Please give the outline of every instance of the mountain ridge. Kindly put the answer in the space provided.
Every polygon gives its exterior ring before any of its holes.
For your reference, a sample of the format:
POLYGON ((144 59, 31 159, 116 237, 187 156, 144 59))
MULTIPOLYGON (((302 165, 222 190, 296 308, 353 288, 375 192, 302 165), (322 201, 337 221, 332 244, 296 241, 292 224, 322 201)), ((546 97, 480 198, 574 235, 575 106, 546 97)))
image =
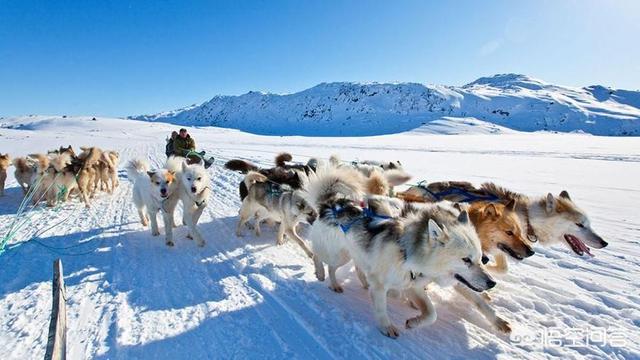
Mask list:
POLYGON ((640 91, 614 89, 598 85, 579 88, 556 85, 522 74, 499 74, 480 78, 463 86, 429 85, 414 82, 394 83, 325 82, 298 92, 287 94, 278 94, 253 91, 238 96, 218 95, 201 104, 151 115, 130 116, 131 120, 158 121, 191 126, 215 126, 231 128, 264 135, 360 136, 389 134, 411 130, 445 117, 473 118, 519 131, 552 131, 569 132, 578 131, 599 135, 640 136, 640 91))

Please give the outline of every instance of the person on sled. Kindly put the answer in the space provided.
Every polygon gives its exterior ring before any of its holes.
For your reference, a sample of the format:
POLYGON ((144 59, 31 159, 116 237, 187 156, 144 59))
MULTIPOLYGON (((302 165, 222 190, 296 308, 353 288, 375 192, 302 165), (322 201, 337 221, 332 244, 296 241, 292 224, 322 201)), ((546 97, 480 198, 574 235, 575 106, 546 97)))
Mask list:
POLYGON ((214 162, 214 158, 212 157, 205 159, 205 151, 195 152, 196 145, 194 140, 190 135, 185 128, 180 128, 179 133, 173 132, 171 138, 167 140, 166 152, 167 156, 179 156, 187 158, 190 164, 197 163, 203 160, 205 168, 209 168, 214 162))

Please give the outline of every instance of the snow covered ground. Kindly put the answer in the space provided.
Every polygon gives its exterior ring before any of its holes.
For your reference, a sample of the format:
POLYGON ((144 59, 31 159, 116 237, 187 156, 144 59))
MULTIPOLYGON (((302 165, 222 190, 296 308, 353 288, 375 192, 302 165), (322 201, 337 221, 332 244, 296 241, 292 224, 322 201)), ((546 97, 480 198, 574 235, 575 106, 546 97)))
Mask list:
MULTIPOLYGON (((348 138, 269 137, 216 128, 191 128, 198 144, 219 158, 212 170, 214 195, 201 221, 208 245, 201 249, 185 238, 186 228, 177 229, 177 245, 171 249, 140 226, 130 198, 132 189, 123 171, 121 185, 112 197, 102 193, 88 211, 76 200, 59 209, 37 209, 32 212, 32 221, 11 243, 0 259, 0 359, 40 358, 44 354, 51 306, 51 262, 58 257, 63 258, 68 301, 68 354, 70 359, 328 358, 547 358, 640 359, 640 215, 637 210, 640 197, 640 138, 616 138, 574 134, 522 133, 469 121, 445 120, 437 126, 394 135, 348 138), (344 294, 336 294, 315 279, 312 263, 294 243, 276 247, 273 231, 265 231, 262 237, 237 238, 233 232, 239 205, 236 186, 241 177, 222 168, 225 159, 239 157, 270 165, 276 152, 290 151, 298 161, 338 153, 346 160, 363 159, 400 160, 417 180, 447 180, 492 181, 531 195, 568 190, 575 201, 590 214, 593 226, 611 245, 595 252, 596 258, 579 258, 563 247, 548 249, 536 248, 537 255, 513 266, 492 294, 492 304, 514 327, 511 337, 497 333, 467 302, 445 288, 433 292, 439 316, 431 327, 403 332, 397 341, 384 337, 376 329, 367 292, 361 288, 352 269, 344 267, 338 275, 346 281, 344 294), (589 345, 571 346, 571 339, 584 341, 587 329, 593 341, 589 345), (463 135, 434 135, 439 130, 463 135), (609 336, 605 341, 596 341, 601 334, 609 336), (552 331, 569 332, 563 337, 552 331), (559 337, 565 346, 556 346, 559 337)), ((164 139, 174 127, 168 124, 116 119, 26 117, 0 120, 0 152, 21 155, 65 145, 93 145, 121 151, 123 162, 134 157, 146 157, 158 165, 164 161, 164 139)), ((21 200, 21 192, 10 174, 7 195, 0 199, 0 236, 5 234, 21 200)), ((398 326, 415 311, 392 299, 389 312, 398 326)))

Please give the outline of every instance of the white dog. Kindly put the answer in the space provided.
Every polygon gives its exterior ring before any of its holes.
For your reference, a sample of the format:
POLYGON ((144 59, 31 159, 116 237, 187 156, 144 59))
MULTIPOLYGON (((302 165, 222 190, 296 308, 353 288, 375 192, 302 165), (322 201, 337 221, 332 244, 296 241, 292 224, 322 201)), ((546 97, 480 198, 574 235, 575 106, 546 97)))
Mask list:
POLYGON ((157 216, 158 212, 162 212, 164 222, 166 238, 166 245, 174 247, 173 236, 174 217, 173 216, 175 208, 180 197, 179 190, 179 182, 173 169, 175 165, 170 158, 164 168, 151 170, 148 163, 143 160, 132 160, 127 164, 126 169, 130 180, 134 181, 133 196, 133 201, 136 206, 143 226, 147 226, 150 223, 152 235, 157 236, 160 234, 157 221, 157 216))
POLYGON ((184 208, 183 213, 183 224, 187 225, 189 231, 188 238, 196 240, 197 244, 201 247, 205 245, 205 241, 197 227, 197 224, 202 213, 207 205, 208 199, 211 193, 210 182, 210 176, 202 164, 195 164, 189 165, 183 160, 179 175, 180 183, 179 196, 184 208))

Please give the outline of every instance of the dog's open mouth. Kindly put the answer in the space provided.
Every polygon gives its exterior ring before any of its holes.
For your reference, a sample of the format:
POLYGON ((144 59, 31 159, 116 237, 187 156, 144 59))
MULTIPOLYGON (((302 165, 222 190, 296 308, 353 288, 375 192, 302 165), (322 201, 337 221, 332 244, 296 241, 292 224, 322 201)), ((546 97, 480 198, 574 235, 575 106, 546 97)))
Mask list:
POLYGON ((458 274, 455 274, 455 279, 456 279, 471 289, 477 292, 482 292, 483 290, 476 287, 469 283, 465 278, 458 274))
POLYGON ((590 251, 590 249, 585 243, 575 236, 570 234, 566 234, 565 233, 564 238, 571 247, 574 252, 580 256, 584 255, 585 253, 592 257, 594 256, 590 251))
POLYGON ((499 243, 497 246, 499 249, 508 254, 512 257, 520 261, 524 259, 524 257, 518 254, 510 247, 502 243, 499 243))

